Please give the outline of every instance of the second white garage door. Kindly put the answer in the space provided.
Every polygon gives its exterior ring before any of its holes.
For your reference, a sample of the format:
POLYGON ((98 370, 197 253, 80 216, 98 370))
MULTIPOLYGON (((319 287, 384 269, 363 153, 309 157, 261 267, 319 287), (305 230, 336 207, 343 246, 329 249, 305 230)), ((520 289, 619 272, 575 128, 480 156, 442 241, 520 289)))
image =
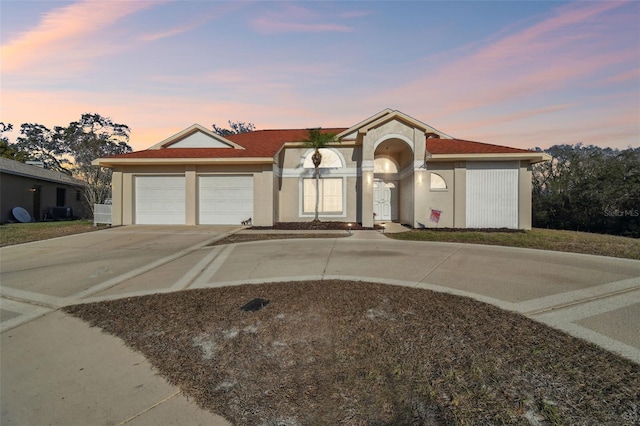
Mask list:
POLYGON ((241 222, 253 217, 253 175, 220 175, 218 176, 200 176, 198 180, 199 191, 199 224, 227 224, 240 225, 241 222))

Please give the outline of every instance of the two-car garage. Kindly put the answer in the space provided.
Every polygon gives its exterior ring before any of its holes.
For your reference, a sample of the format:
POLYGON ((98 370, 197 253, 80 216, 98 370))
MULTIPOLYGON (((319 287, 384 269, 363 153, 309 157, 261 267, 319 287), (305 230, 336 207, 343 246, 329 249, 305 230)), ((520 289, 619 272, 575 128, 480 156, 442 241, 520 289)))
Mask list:
MULTIPOLYGON (((237 225, 253 216, 253 202, 254 196, 253 175, 224 175, 203 175, 197 176, 196 204, 198 224, 230 224, 237 225)), ((188 198, 187 193, 187 180, 184 175, 136 175, 134 179, 134 224, 186 224, 186 219, 188 198)))

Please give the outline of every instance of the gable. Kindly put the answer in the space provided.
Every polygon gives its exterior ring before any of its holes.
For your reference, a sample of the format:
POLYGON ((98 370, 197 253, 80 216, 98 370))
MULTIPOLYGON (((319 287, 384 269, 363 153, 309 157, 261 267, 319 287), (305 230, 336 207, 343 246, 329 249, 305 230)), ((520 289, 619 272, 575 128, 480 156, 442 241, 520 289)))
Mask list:
POLYGON ((355 139, 358 133, 365 134, 371 130, 378 129, 386 124, 391 122, 400 123, 410 128, 414 128, 419 130, 425 134, 434 134, 441 138, 451 138, 451 136, 439 131, 432 127, 424 123, 397 110, 386 109, 355 125, 348 129, 338 135, 339 138, 344 138, 355 139))
POLYGON ((244 147, 240 146, 202 126, 197 123, 171 136, 148 149, 155 150, 177 148, 229 148, 244 149, 244 147))
POLYGON ((211 136, 200 131, 197 131, 165 147, 170 149, 177 148, 233 148, 230 144, 224 142, 217 138, 211 136))

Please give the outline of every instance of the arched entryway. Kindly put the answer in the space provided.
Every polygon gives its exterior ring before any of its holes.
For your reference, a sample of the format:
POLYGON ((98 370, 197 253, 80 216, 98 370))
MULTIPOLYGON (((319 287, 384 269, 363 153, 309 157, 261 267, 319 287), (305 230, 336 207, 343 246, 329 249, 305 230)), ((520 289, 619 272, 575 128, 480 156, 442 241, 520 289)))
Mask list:
POLYGON ((409 206, 403 206, 400 200, 402 191, 413 191, 413 172, 414 154, 410 145, 402 139, 392 137, 378 143, 375 149, 374 156, 373 208, 375 222, 396 221, 401 221, 403 208, 409 208, 409 206))

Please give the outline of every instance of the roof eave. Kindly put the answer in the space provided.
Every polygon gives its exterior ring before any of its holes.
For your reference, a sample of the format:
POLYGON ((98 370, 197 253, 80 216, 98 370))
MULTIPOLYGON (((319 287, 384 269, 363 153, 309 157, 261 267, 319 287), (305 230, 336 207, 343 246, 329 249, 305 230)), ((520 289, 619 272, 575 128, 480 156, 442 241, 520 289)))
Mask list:
POLYGON ((528 161, 532 164, 541 162, 551 160, 551 156, 545 153, 532 152, 530 153, 471 153, 449 154, 428 154, 428 161, 459 161, 463 160, 480 161, 488 161, 497 160, 504 161, 513 160, 528 161))
POLYGON ((86 187, 87 183, 83 181, 75 179, 73 180, 58 179, 53 177, 49 177, 31 174, 18 171, 9 170, 5 169, 0 169, 0 173, 8 174, 27 178, 40 181, 43 181, 79 187, 86 187))
POLYGON ((145 165, 180 165, 189 164, 191 165, 232 164, 236 165, 241 164, 270 164, 274 162, 273 157, 233 157, 231 158, 99 158, 93 161, 92 165, 100 166, 109 168, 116 166, 145 165))

